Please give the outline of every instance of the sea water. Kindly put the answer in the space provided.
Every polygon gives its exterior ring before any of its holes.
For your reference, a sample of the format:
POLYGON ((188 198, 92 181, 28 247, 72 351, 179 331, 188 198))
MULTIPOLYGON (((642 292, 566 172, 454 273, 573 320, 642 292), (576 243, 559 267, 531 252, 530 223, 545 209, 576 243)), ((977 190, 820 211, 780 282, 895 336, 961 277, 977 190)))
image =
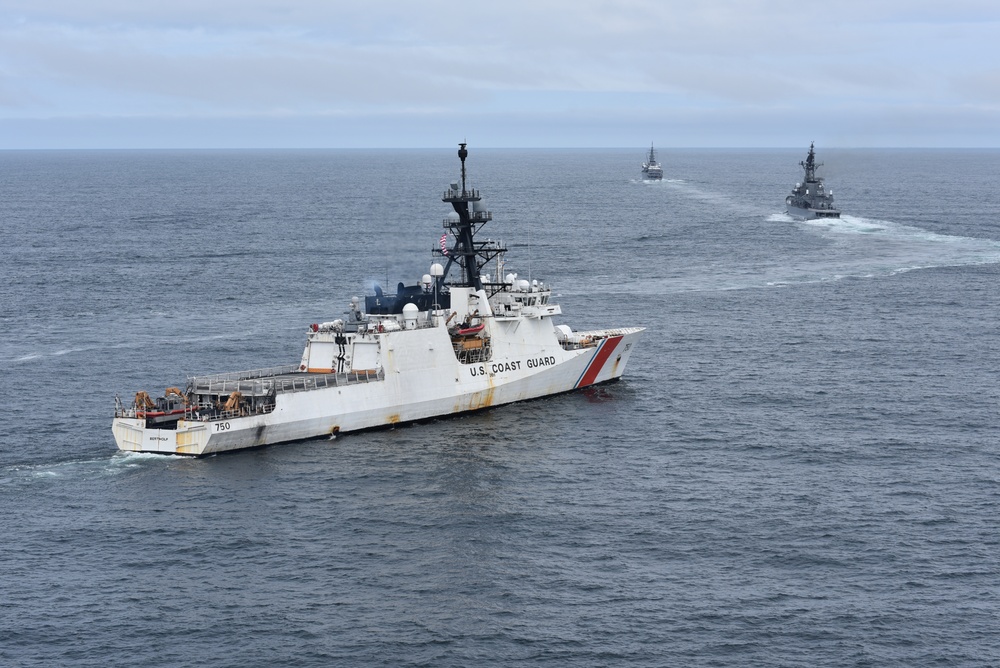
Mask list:
POLYGON ((341 317, 352 298, 426 274, 449 207, 439 197, 460 174, 454 149, 395 151, 210 151, 0 152, 0 662, 12 666, 321 666, 334 665, 435 666, 980 666, 1000 664, 1000 478, 998 454, 1000 255, 1000 151, 817 150, 842 219, 801 222, 782 213, 806 150, 662 150, 663 182, 641 181, 642 150, 491 150, 471 146, 467 170, 495 218, 480 234, 507 243, 510 271, 554 285, 565 323, 575 328, 647 326, 622 382, 466 416, 199 459, 118 453, 110 430, 115 398, 184 384, 186 376, 297 363, 308 324, 341 317))

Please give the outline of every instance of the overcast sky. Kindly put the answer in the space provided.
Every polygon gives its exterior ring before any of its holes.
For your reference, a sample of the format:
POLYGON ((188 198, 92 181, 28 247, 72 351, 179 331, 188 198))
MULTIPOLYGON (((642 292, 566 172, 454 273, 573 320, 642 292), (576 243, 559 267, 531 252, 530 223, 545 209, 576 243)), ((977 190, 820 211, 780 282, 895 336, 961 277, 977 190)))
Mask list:
POLYGON ((326 0, 0 0, 0 148, 283 147, 450 147, 463 137, 481 147, 633 147, 655 143, 663 147, 802 147, 812 140, 827 147, 999 147, 1000 139, 1000 3, 996 0, 604 0, 381 0, 377 2, 326 0))

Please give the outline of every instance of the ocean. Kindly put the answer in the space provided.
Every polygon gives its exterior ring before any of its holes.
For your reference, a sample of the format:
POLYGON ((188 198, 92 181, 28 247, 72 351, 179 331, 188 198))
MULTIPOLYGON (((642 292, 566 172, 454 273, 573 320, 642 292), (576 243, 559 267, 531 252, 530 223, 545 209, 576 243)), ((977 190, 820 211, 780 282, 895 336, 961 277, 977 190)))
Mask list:
POLYGON ((801 223, 782 212, 807 150, 659 150, 666 179, 652 184, 638 178, 644 150, 499 150, 470 145, 469 174, 495 217, 483 234, 507 242, 509 269, 555 285, 563 322, 577 329, 645 325, 624 380, 582 391, 459 417, 198 459, 118 453, 111 432, 114 399, 185 383, 187 376, 298 362, 308 324, 341 317, 353 297, 426 274, 449 207, 439 197, 458 174, 457 147, 428 150, 230 151, 2 151, 0 157, 0 662, 6 666, 883 666, 1000 666, 1000 459, 998 455, 1000 256, 1000 150, 816 150, 843 218, 801 223))

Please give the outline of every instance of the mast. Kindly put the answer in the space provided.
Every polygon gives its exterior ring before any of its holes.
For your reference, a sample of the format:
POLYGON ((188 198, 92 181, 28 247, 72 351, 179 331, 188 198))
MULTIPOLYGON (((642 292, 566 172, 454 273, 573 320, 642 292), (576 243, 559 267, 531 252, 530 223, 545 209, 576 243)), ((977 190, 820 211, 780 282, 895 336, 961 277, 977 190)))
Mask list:
POLYGON ((467 144, 463 142, 459 144, 458 156, 461 162, 461 184, 455 183, 443 194, 442 201, 451 203, 458 216, 457 220, 453 217, 445 219, 443 225, 455 238, 454 247, 447 249, 434 249, 434 253, 448 256, 448 261, 439 283, 460 287, 469 287, 479 290, 483 289, 482 269, 489 261, 506 252, 506 248, 497 242, 490 241, 480 242, 475 240, 476 233, 488 222, 492 219, 492 213, 486 210, 478 190, 468 187, 465 161, 468 156, 467 144), (461 267, 461 281, 446 282, 451 266, 456 263, 461 267))
POLYGON ((823 165, 823 163, 815 163, 814 146, 814 142, 811 142, 809 152, 805 161, 801 161, 800 164, 805 170, 805 182, 816 182, 815 169, 823 165))

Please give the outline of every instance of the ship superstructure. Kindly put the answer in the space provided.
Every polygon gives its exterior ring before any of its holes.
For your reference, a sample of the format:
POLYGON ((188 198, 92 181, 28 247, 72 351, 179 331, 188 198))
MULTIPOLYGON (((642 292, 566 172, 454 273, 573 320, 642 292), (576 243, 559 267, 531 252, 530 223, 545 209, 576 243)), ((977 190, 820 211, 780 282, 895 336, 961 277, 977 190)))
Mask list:
POLYGON ((811 143, 806 160, 799 163, 805 171, 804 181, 796 184, 791 193, 786 199, 786 213, 805 219, 825 218, 840 218, 840 211, 834 207, 832 191, 825 188, 822 177, 816 177, 816 169, 823 164, 815 162, 814 143, 811 143))
POLYGON ((552 320, 562 312, 547 284, 505 271, 503 243, 477 240, 477 234, 492 218, 479 193, 468 185, 466 170, 467 147, 462 143, 458 152, 461 163, 461 179, 450 184, 441 199, 453 208, 443 222, 445 233, 433 251, 437 258, 415 286, 400 283, 392 296, 376 286, 373 296, 352 299, 346 317, 308 326, 303 354, 297 364, 188 378, 185 388, 171 387, 155 400, 143 391, 127 404, 117 397, 113 431, 119 449, 129 451, 201 455, 386 426, 465 412, 564 392, 621 378, 643 328, 631 327, 578 332, 552 320))
POLYGON ((648 155, 642 164, 642 171, 643 179, 648 180, 662 180, 663 174, 663 170, 661 164, 657 161, 654 147, 652 143, 648 155))

